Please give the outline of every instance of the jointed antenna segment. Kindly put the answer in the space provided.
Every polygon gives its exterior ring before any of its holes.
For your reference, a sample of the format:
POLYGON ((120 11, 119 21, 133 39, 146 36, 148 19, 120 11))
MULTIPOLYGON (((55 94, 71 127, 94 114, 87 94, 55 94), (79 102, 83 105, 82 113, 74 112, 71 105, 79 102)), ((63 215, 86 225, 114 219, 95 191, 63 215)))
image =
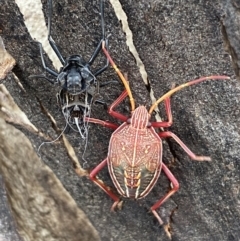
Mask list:
POLYGON ((108 51, 105 47, 105 41, 103 41, 102 44, 102 48, 107 58, 114 69, 117 73, 120 79, 121 79, 128 94, 131 106, 131 110, 134 111, 135 109, 135 103, 134 99, 132 95, 131 89, 130 89, 128 81, 126 80, 124 76, 119 69, 116 64, 115 64, 108 51))
POLYGON ((188 82, 176 87, 165 94, 156 101, 151 107, 149 111, 150 116, 151 115, 153 111, 158 105, 160 103, 164 100, 169 97, 176 92, 188 86, 194 85, 207 80, 221 80, 225 79, 228 80, 231 78, 227 76, 207 76, 209 77, 204 77, 194 80, 188 82))

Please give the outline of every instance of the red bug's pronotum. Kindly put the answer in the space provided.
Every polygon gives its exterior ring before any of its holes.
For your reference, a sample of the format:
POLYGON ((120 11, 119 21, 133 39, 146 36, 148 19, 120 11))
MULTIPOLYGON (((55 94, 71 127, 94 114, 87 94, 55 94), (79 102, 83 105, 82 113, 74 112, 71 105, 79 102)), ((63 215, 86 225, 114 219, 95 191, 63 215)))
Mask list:
POLYGON ((108 165, 109 172, 112 180, 119 194, 125 197, 136 199, 144 198, 153 188, 159 177, 162 169, 172 184, 172 189, 163 197, 156 202, 150 209, 161 225, 163 223, 160 217, 156 211, 167 199, 177 191, 179 187, 179 183, 168 168, 162 161, 162 143, 161 138, 165 138, 170 137, 174 139, 193 160, 202 161, 209 161, 210 157, 195 155, 176 135, 169 131, 164 131, 157 133, 155 129, 161 127, 165 128, 172 126, 172 116, 170 102, 170 96, 179 90, 188 86, 196 84, 206 80, 229 79, 227 76, 214 76, 204 77, 190 81, 175 88, 166 93, 153 104, 148 112, 145 106, 140 106, 135 109, 135 103, 127 81, 115 64, 107 51, 103 41, 103 50, 110 62, 122 81, 125 87, 125 91, 117 98, 108 109, 108 113, 114 117, 124 122, 121 126, 112 123, 92 118, 85 118, 86 121, 103 125, 110 128, 115 129, 111 137, 109 145, 108 156, 97 166, 90 172, 90 179, 94 182, 110 196, 115 201, 112 207, 112 211, 120 201, 119 197, 112 192, 105 184, 96 177, 97 173, 105 166, 108 165), (165 101, 166 110, 168 121, 160 122, 150 122, 150 118, 153 111, 161 101, 165 101), (129 95, 132 110, 131 117, 129 118, 113 110, 129 95))

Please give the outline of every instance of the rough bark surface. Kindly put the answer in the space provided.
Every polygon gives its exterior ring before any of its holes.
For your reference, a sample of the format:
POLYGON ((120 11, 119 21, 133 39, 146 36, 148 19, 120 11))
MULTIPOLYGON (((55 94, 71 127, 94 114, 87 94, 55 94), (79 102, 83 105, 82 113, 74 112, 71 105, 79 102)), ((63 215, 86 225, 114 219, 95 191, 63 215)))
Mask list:
POLYGON ((240 16, 239 12, 240 8, 240 2, 235 0, 226 0, 222 1, 222 7, 225 14, 224 15, 222 19, 222 31, 225 42, 225 46, 227 51, 228 51, 232 58, 232 62, 235 73, 238 79, 240 79, 240 48, 239 44, 240 38, 240 31, 239 27, 240 21, 240 16))
POLYGON ((0 240, 3 241, 9 241, 13 240, 18 241, 22 241, 22 239, 20 237, 16 228, 16 226, 12 213, 11 209, 8 202, 7 195, 7 194, 4 181, 2 176, 0 176, 0 240))
MULTIPOLYGON (((148 212, 150 206, 165 194, 169 188, 169 182, 163 174, 153 190, 145 199, 137 201, 124 200, 123 209, 113 213, 109 212, 113 201, 95 185, 85 178, 80 178, 75 174, 64 148, 59 144, 44 145, 40 151, 42 160, 51 168, 80 207, 88 216, 104 241, 117 240, 143 240, 156 241, 169 239, 183 241, 240 241, 239 225, 240 221, 240 174, 239 154, 240 136, 239 130, 240 124, 239 102, 240 92, 239 82, 235 80, 229 56, 224 50, 223 41, 220 29, 220 20, 225 11, 216 0, 212 1, 185 0, 179 1, 148 1, 144 0, 134 1, 122 0, 121 2, 128 17, 129 25, 133 32, 134 42, 148 73, 148 77, 156 97, 160 96, 173 86, 201 76, 224 74, 231 76, 231 81, 211 81, 183 90, 172 97, 173 125, 170 130, 179 136, 184 143, 198 155, 210 155, 212 162, 193 162, 173 140, 164 141, 163 160, 173 173, 180 183, 180 190, 157 211, 167 225, 160 227, 151 213, 148 212)), ((23 93, 9 75, 4 82, 12 96, 31 121, 35 125, 43 132, 51 136, 55 134, 47 117, 42 113, 36 98, 37 97, 56 119, 60 127, 64 129, 64 121, 55 101, 56 88, 46 81, 39 79, 30 79, 28 75, 43 73, 38 46, 31 39, 24 25, 22 17, 13 0, 5 0, 1 6, 1 32, 6 48, 17 61, 17 65, 13 70, 24 86, 27 93, 23 93)), ((53 37, 65 57, 77 53, 88 59, 95 48, 101 36, 98 1, 73 1, 59 0, 54 5, 54 16, 52 29, 53 37)), ((110 51, 120 68, 128 74, 129 81, 138 105, 150 105, 149 93, 145 87, 134 61, 126 46, 125 37, 116 18, 110 3, 106 1, 105 15, 107 32, 111 33, 110 42, 110 51)), ((91 169, 106 157, 109 138, 112 132, 100 126, 90 125, 88 144, 81 164, 91 169)), ((123 88, 120 82, 119 84, 101 90, 102 97, 108 105, 120 94, 123 88)), ((69 132, 68 137, 78 155, 79 159, 83 158, 85 143, 75 132, 69 132)), ((92 116, 102 119, 113 120, 100 106, 92 106, 92 116)), ((117 79, 116 74, 110 69, 99 77, 100 81, 117 79)), ((109 186, 114 187, 105 168, 99 175, 109 186)), ((37 150, 43 140, 26 133, 37 150)), ((126 113, 130 109, 127 101, 122 104, 120 111, 126 113)), ((46 10, 46 1, 42 2, 46 10)), ((104 59, 99 59, 100 65, 104 59)), ((47 62, 51 68, 51 63, 47 62)))
POLYGON ((30 142, 21 132, 8 124, 2 119, 0 119, 0 137, 1 149, 0 156, 1 174, 4 179, 9 202, 14 215, 18 230, 24 240, 87 240, 99 240, 97 233, 92 226, 83 212, 79 210, 75 202, 64 188, 60 182, 48 167, 39 159, 30 142))

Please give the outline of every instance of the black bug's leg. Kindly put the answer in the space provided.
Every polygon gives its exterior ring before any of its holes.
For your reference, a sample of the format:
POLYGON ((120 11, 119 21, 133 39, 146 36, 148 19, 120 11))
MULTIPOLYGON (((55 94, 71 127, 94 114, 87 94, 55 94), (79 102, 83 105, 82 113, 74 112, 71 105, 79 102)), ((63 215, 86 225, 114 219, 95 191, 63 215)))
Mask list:
POLYGON ((107 81, 100 83, 99 88, 100 86, 100 88, 110 84, 117 84, 120 82, 116 80, 110 80, 112 81, 107 81))
POLYGON ((96 48, 94 52, 90 58, 90 60, 88 62, 89 65, 92 65, 94 61, 99 53, 102 47, 102 38, 101 40, 96 48))
POLYGON ((57 47, 52 37, 51 36, 51 27, 52 11, 52 0, 48 0, 48 39, 49 43, 54 51, 58 57, 60 61, 62 64, 63 66, 65 63, 65 61, 57 47))
POLYGON ((99 81, 97 81, 96 92, 94 96, 94 98, 96 98, 100 96, 100 86, 99 81))
MULTIPOLYGON (((89 65, 92 65, 94 61, 98 55, 100 51, 102 48, 102 41, 106 41, 106 47, 108 47, 108 42, 106 38, 105 40, 105 30, 104 13, 104 0, 101 0, 100 3, 101 20, 102 34, 102 38, 99 43, 91 57, 89 61, 88 62, 89 65)), ((95 77, 102 73, 102 72, 106 70, 109 65, 109 61, 107 58, 106 63, 104 66, 93 73, 95 77)))
POLYGON ((105 40, 105 28, 104 13, 104 0, 100 0, 100 7, 101 21, 102 35, 102 39, 105 40))
MULTIPOLYGON (((43 50, 42 45, 40 42, 39 45, 40 51, 41 59, 43 67, 47 72, 56 77, 58 76, 58 73, 46 66, 43 54, 43 50)), ((46 79, 48 80, 47 77, 46 79)))
POLYGON ((40 74, 38 75, 30 75, 29 78, 42 78, 47 80, 48 81, 52 84, 56 83, 54 81, 50 79, 46 76, 44 74, 40 74))
POLYGON ((90 58, 88 62, 89 65, 92 65, 95 59, 99 53, 102 47, 102 42, 105 38, 105 30, 104 15, 104 7, 103 0, 100 0, 100 4, 101 20, 102 34, 102 38, 99 43, 94 52, 90 58))
MULTIPOLYGON (((109 64, 109 60, 107 58, 106 63, 104 66, 93 73, 95 77, 102 73, 103 72, 108 68, 109 64)), ((106 44, 108 42, 106 38, 106 44)), ((106 46, 107 48, 107 45, 106 46)))
POLYGON ((99 100, 97 100, 93 103, 103 105, 104 109, 107 110, 108 108, 107 104, 106 103, 106 102, 99 100))

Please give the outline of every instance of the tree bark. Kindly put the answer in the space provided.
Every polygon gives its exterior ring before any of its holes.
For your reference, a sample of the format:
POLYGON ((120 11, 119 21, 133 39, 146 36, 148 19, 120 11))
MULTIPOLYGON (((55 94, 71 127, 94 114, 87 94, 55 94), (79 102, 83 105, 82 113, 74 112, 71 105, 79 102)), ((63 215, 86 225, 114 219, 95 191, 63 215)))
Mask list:
POLYGON ((5 123, 4 119, 0 119, 0 135, 1 149, 0 156, 1 174, 4 179, 8 198, 11 208, 13 212, 18 230, 24 240, 100 240, 96 231, 90 223, 85 215, 77 206, 77 205, 53 173, 38 157, 32 147, 31 143, 21 132, 10 125, 5 123))
MULTIPOLYGON (((240 128, 239 107, 240 85, 235 78, 228 53, 224 49, 222 34, 220 28, 220 20, 226 11, 217 1, 148 1, 144 0, 134 1, 121 0, 121 4, 128 17, 128 23, 133 34, 134 43, 147 71, 150 85, 154 92, 155 97, 159 97, 174 86, 202 76, 225 74, 232 78, 228 81, 211 81, 184 89, 172 97, 173 125, 170 129, 194 152, 199 155, 211 156, 212 162, 193 162, 173 140, 164 141, 163 160, 178 180, 181 189, 157 210, 165 223, 164 227, 159 226, 152 214, 148 212, 150 207, 169 190, 169 182, 163 174, 148 197, 138 201, 124 200, 123 209, 114 213, 110 212, 112 201, 105 193, 87 179, 78 177, 74 172, 66 152, 61 143, 44 145, 40 151, 42 160, 50 167, 79 206, 84 211, 98 231, 102 240, 153 240, 200 241, 238 241, 240 237, 239 225, 240 220, 239 197, 240 169, 239 160, 240 128)), ((26 91, 22 92, 9 76, 4 82, 12 96, 34 125, 47 135, 57 137, 49 120, 41 111, 36 96, 57 121, 59 127, 63 129, 65 124, 63 117, 58 110, 55 98, 56 88, 46 81, 39 79, 30 79, 29 75, 43 73, 38 46, 32 42, 26 29, 21 15, 13 0, 3 2, 1 14, 1 22, 2 35, 6 48, 18 63, 12 72, 18 76, 26 91)), ((52 34, 64 57, 80 53, 86 60, 91 56, 101 37, 101 33, 98 1, 87 1, 75 2, 60 0, 54 3, 52 34)), ((105 18, 107 33, 111 33, 109 51, 121 70, 128 73, 128 77, 137 105, 150 106, 149 92, 142 80, 134 59, 128 50, 124 33, 109 2, 105 1, 105 18)), ((100 126, 90 125, 87 147, 85 152, 85 143, 76 132, 66 134, 74 148, 82 165, 86 168, 92 169, 106 157, 109 139, 112 132, 100 126)), ((124 90, 120 83, 113 86, 107 86, 101 89, 102 98, 109 105, 124 90)), ((92 106, 92 117, 114 121, 101 106, 92 106)), ((99 81, 114 80, 118 77, 110 68, 99 77, 99 81)), ((36 150, 44 140, 26 132, 36 150)), ((110 187, 114 188, 106 168, 99 175, 110 187)), ((129 103, 125 101, 118 111, 129 114, 129 103)), ((161 116, 165 119, 164 106, 160 106, 161 116)), ((99 58, 99 65, 103 64, 104 58, 99 58)), ((46 15, 46 1, 43 1, 44 9, 46 15)), ((53 68, 46 57, 48 66, 53 68)))
POLYGON ((240 69, 239 63, 240 55, 240 49, 239 44, 240 36, 239 25, 240 17, 239 13, 240 5, 239 1, 232 0, 228 0, 226 1, 222 1, 222 7, 225 13, 222 19, 222 31, 224 39, 226 49, 231 56, 232 60, 233 67, 236 75, 239 80, 240 77, 240 73, 239 69, 240 69))

